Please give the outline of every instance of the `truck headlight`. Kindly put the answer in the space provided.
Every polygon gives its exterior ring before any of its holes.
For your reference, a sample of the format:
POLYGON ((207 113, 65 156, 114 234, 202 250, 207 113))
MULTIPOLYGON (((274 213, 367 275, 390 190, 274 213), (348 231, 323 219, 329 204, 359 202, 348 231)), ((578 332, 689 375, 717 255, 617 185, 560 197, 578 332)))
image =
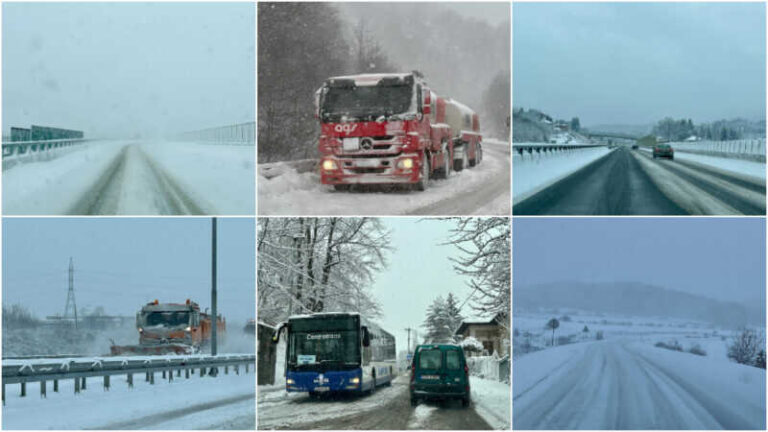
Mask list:
POLYGON ((411 169, 413 166, 413 159, 409 158, 399 160, 397 166, 401 169, 411 169))
POLYGON ((322 168, 327 171, 337 170, 337 165, 335 161, 329 159, 325 159, 322 164, 322 168))

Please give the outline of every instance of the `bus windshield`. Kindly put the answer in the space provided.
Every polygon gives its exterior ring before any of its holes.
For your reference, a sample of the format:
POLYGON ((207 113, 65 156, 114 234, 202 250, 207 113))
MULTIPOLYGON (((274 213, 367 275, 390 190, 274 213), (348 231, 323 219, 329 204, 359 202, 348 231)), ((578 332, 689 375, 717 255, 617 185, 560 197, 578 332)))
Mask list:
POLYGON ((313 370, 320 367, 324 369, 329 367, 336 368, 343 368, 347 366, 359 366, 360 362, 359 345, 360 347, 359 332, 352 330, 327 330, 329 331, 305 332, 291 332, 289 344, 288 362, 291 368, 313 370))

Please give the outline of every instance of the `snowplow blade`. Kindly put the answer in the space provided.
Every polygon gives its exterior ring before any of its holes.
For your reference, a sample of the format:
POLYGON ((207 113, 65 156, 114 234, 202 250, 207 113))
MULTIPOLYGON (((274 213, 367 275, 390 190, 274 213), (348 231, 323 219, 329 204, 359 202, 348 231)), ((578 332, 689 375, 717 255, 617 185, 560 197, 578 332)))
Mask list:
POLYGON ((159 345, 135 345, 119 346, 113 345, 110 347, 111 355, 115 356, 138 355, 162 355, 175 354, 180 355, 193 354, 195 351, 193 347, 189 345, 179 344, 163 344, 159 345))

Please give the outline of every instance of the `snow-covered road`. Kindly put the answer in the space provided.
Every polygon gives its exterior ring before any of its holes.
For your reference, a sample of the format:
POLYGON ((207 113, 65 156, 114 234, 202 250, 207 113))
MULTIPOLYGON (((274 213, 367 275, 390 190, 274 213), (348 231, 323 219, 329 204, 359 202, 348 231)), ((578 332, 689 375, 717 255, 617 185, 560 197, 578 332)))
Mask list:
POLYGON ((3 171, 3 209, 5 214, 78 215, 169 215, 192 214, 252 214, 254 209, 254 169, 255 153, 252 146, 238 146, 149 141, 99 141, 83 145, 52 159, 17 164, 3 171))
POLYGON ((399 215, 403 214, 420 215, 508 215, 511 201, 510 186, 510 149, 508 143, 497 141, 485 141, 483 160, 477 167, 454 173, 449 180, 433 180, 425 193, 400 189, 391 191, 366 191, 335 192, 332 187, 321 185, 318 172, 298 172, 286 164, 269 164, 269 176, 261 166, 258 184, 259 215, 399 215), (276 171, 282 173, 275 176, 276 171))
MULTIPOLYGON (((508 395, 506 405, 507 411, 495 412, 495 404, 483 405, 485 417, 481 413, 477 403, 483 404, 488 401, 474 399, 470 408, 463 408, 459 401, 422 402, 416 407, 411 407, 408 394, 408 375, 401 375, 388 387, 380 387, 373 395, 351 396, 341 396, 337 398, 315 400, 304 394, 287 394, 281 387, 260 389, 258 396, 258 429, 356 429, 360 430, 371 429, 397 430, 414 429, 452 429, 456 430, 503 429, 503 419, 506 415, 508 427, 508 395), (494 417, 488 416, 491 411, 494 417)), ((493 398, 498 399, 498 393, 487 395, 489 400, 493 398)), ((509 388, 505 385, 497 382, 499 387, 509 388)))
POLYGON ((514 429, 745 429, 765 429, 765 370, 687 353, 667 350, 636 342, 616 340, 574 344, 541 351, 516 359, 514 365, 514 429))

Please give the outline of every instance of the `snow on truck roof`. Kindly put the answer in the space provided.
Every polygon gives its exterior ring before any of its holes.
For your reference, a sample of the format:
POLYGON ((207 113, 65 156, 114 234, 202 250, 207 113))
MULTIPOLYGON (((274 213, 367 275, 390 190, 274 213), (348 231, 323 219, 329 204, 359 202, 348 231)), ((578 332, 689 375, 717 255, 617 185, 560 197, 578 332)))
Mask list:
POLYGON ((454 105, 455 106, 461 111, 465 114, 467 114, 472 115, 476 113, 469 107, 451 98, 447 98, 446 101, 447 102, 454 105))
POLYGON ((341 76, 332 77, 328 79, 329 81, 338 80, 354 80, 356 86, 372 86, 377 84, 381 79, 388 78, 398 78, 402 80, 409 76, 414 75, 411 73, 377 73, 373 74, 364 74, 341 76))

